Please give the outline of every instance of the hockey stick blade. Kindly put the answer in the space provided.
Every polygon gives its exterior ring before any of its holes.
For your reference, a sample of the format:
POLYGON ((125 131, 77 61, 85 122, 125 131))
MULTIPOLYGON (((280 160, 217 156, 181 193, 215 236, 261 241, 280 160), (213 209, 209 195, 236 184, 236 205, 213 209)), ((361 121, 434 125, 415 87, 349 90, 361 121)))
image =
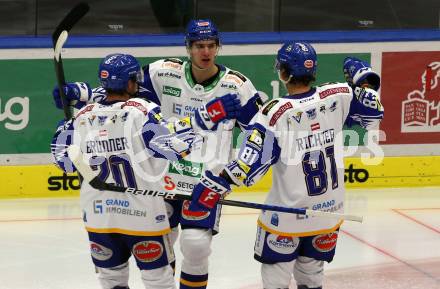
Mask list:
POLYGON ((52 35, 53 45, 55 46, 58 39, 63 30, 69 32, 78 21, 88 12, 90 8, 88 4, 84 2, 81 2, 75 6, 63 19, 58 25, 52 35))
POLYGON ((56 61, 59 62, 60 60, 61 55, 61 51, 64 45, 67 40, 68 36, 68 32, 65 30, 63 30, 57 40, 55 45, 54 52, 54 56, 56 61))
MULTIPOLYGON (((79 172, 92 187, 99 190, 105 190, 125 193, 129 193, 134 195, 153 196, 162 197, 166 199, 191 200, 191 196, 177 193, 157 191, 148 190, 126 187, 122 187, 106 183, 100 180, 97 175, 85 161, 79 147, 75 145, 70 145, 67 150, 69 157, 79 172)), ((344 214, 303 209, 304 208, 291 208, 264 204, 220 199, 219 204, 238 207, 264 210, 289 213, 312 216, 341 219, 351 221, 362 222, 362 217, 344 214)))

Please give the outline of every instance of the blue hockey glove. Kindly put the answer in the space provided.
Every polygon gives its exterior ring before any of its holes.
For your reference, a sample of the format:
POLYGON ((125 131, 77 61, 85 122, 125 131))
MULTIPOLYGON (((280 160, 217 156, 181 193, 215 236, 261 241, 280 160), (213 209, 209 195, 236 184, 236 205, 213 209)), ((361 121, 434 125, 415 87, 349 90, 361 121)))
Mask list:
POLYGON ((373 89, 377 91, 380 86, 380 76, 376 72, 372 70, 371 66, 366 62, 354 57, 345 57, 343 64, 343 72, 346 80, 349 85, 353 87, 368 87, 373 89))
POLYGON ((227 194, 231 191, 230 184, 223 178, 218 176, 214 176, 211 171, 207 170, 202 176, 198 184, 196 184, 193 190, 192 195, 192 201, 190 205, 189 209, 193 211, 207 211, 215 207, 222 196, 227 194))
MULTIPOLYGON (((90 87, 87 83, 81 82, 76 82, 74 83, 68 83, 63 86, 64 94, 66 95, 67 101, 74 104, 75 108, 80 109, 86 104, 90 97, 92 93, 90 87)), ((52 94, 53 94, 54 101, 57 108, 61 109, 63 108, 60 93, 58 86, 55 86, 52 94)))
POLYGON ((195 111, 195 118, 196 122, 202 129, 207 130, 215 130, 220 122, 226 119, 236 119, 239 115, 239 111, 241 108, 240 100, 236 94, 227 94, 223 96, 212 100, 195 111))

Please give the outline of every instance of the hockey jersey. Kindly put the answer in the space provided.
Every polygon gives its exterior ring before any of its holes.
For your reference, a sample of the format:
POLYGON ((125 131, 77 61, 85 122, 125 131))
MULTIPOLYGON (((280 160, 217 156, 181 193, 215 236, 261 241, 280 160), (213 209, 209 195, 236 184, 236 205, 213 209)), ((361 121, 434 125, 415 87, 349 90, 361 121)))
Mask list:
MULTIPOLYGON (((75 170, 67 157, 65 148, 72 143, 80 147, 85 159, 102 180, 108 183, 113 183, 122 186, 159 191, 163 190, 163 173, 168 167, 167 157, 176 160, 190 151, 194 136, 190 124, 183 121, 169 124, 164 121, 156 104, 142 99, 131 99, 125 102, 119 102, 111 104, 90 104, 81 109, 76 115, 74 119, 68 122, 57 131, 52 146, 52 152, 59 166, 68 172, 75 170)), ((81 185, 80 196, 80 203, 86 228, 89 232, 106 233, 120 233, 129 235, 144 236, 162 235, 170 231, 165 204, 163 198, 148 196, 135 196, 130 194, 108 191, 98 191, 85 182, 81 185)))
POLYGON ((215 98, 229 93, 238 95, 243 107, 237 120, 230 120, 219 124, 218 130, 202 132, 196 138, 191 154, 184 159, 178 161, 170 162, 165 181, 167 182, 166 189, 176 190, 182 192, 190 193, 204 170, 208 169, 217 172, 233 158, 232 141, 232 130, 235 125, 245 128, 251 119, 257 112, 262 103, 257 91, 249 79, 240 73, 218 64, 220 70, 218 75, 207 87, 194 83, 191 73, 191 62, 173 58, 160 60, 150 64, 144 68, 145 81, 142 90, 145 97, 160 104, 162 113, 165 118, 179 118, 193 115, 195 109, 215 98))
MULTIPOLYGON (((316 87, 305 93, 272 100, 256 115, 242 145, 237 159, 227 165, 226 172, 237 185, 253 185, 273 165, 272 177, 273 183, 265 202, 271 205, 318 210, 343 213, 344 209, 344 201, 343 126, 346 119, 350 119, 367 129, 375 128, 383 117, 383 109, 376 92, 370 89, 352 88, 347 83, 331 83, 316 87)), ((288 236, 308 236, 331 232, 337 229, 343 221, 337 219, 314 217, 268 211, 262 211, 259 217, 259 225, 271 233, 288 236)))

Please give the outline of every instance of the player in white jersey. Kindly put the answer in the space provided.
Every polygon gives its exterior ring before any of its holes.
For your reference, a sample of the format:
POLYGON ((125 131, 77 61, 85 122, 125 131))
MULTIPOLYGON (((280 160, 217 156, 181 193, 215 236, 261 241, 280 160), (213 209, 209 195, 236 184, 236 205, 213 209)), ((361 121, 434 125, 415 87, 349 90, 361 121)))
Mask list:
MULTIPOLYGON (((170 162, 168 169, 161 177, 165 184, 163 189, 183 193, 190 193, 205 169, 217 172, 232 159, 232 127, 237 126, 244 130, 263 103, 250 79, 239 73, 215 62, 220 46, 220 39, 217 29, 211 20, 191 20, 188 25, 185 38, 189 59, 185 61, 173 58, 159 60, 148 65, 143 68, 145 76, 144 81, 140 84, 139 95, 160 105, 164 118, 179 118, 187 116, 193 116, 196 108, 207 103, 218 96, 229 94, 236 94, 240 100, 242 107, 236 120, 222 123, 218 127, 216 131, 207 132, 202 136, 197 136, 191 155, 184 159, 170 162)), ((177 239, 179 222, 182 229, 180 239, 180 245, 183 256, 180 278, 180 289, 205 289, 208 281, 208 259, 211 253, 212 236, 218 232, 219 228, 220 206, 214 208, 208 212, 196 210, 190 206, 190 202, 172 201, 169 207, 171 212, 170 221, 173 232, 173 242, 177 239)), ((96 88, 92 90, 85 83, 72 83, 65 87, 69 98, 84 101, 100 101, 106 98, 105 91, 101 88, 96 88)))
MULTIPOLYGON (((352 87, 346 83, 329 83, 314 87, 310 84, 315 80, 317 57, 314 49, 310 44, 301 42, 285 43, 278 52, 276 65, 280 79, 286 86, 289 95, 271 101, 253 118, 243 142, 237 159, 229 163, 219 175, 207 171, 193 191, 193 203, 205 210, 215 206, 219 199, 230 191, 230 185, 243 186, 251 186, 273 166, 273 183, 265 202, 272 205, 319 210, 343 213, 344 207, 343 125, 347 118, 367 129, 376 128, 383 116, 383 109, 376 91, 370 88, 352 87)), ((255 259, 262 263, 262 279, 264 289, 281 289, 288 288, 293 274, 299 289, 322 289, 324 261, 329 262, 333 259, 339 231, 342 221, 337 219, 313 217, 268 211, 262 211, 259 217, 255 249, 255 259)))
MULTIPOLYGON (((173 122, 168 122, 163 119, 158 106, 154 103, 145 99, 135 98, 139 84, 143 79, 142 71, 138 62, 133 56, 124 54, 111 54, 103 59, 99 68, 99 75, 102 86, 106 89, 108 94, 105 102, 100 104, 90 104, 82 108, 73 119, 63 123, 57 130, 52 143, 52 152, 58 165, 66 172, 73 172, 75 168, 67 157, 66 148, 72 143, 79 146, 93 169, 98 170, 101 180, 123 186, 137 187, 154 191, 163 191, 164 184, 158 172, 168 168, 168 160, 177 160, 190 153, 195 140, 196 133, 201 129, 211 129, 226 119, 235 118, 237 112, 241 107, 236 96, 230 95, 212 100, 195 111, 195 117, 189 117, 173 122)), ((157 197, 141 197, 128 194, 96 190, 87 183, 83 183, 80 192, 80 200, 84 223, 89 236, 91 255, 98 272, 101 285, 105 289, 119 289, 128 288, 128 259, 133 253, 146 288, 165 289, 176 288, 172 268, 168 264, 174 260, 173 250, 169 236, 170 228, 164 199, 157 197)))

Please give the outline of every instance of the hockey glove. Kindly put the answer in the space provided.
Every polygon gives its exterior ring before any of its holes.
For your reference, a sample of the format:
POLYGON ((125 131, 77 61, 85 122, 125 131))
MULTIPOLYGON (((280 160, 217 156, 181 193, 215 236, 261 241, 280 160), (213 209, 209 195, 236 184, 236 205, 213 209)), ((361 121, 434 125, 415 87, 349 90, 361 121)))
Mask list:
POLYGON ((226 180, 221 177, 213 175, 211 171, 207 170, 202 176, 199 183, 195 185, 192 194, 192 201, 190 205, 189 209, 193 211, 207 211, 215 207, 222 196, 225 195, 231 191, 230 184, 226 180))
POLYGON ((368 87, 373 89, 377 91, 380 86, 380 77, 377 73, 373 71, 370 65, 366 62, 354 57, 345 57, 343 65, 343 72, 346 80, 349 85, 353 87, 368 87))
POLYGON ((218 123, 226 119, 234 119, 238 117, 241 106, 240 101, 236 94, 227 94, 223 96, 212 100, 195 111, 195 118, 197 125, 201 127, 204 130, 216 130, 218 123))
MULTIPOLYGON (((63 90, 68 102, 71 103, 78 109, 82 108, 88 101, 92 93, 90 87, 87 83, 81 82, 77 82, 73 83, 68 83, 65 85, 63 85, 63 90)), ((62 109, 63 107, 60 94, 59 87, 55 86, 52 94, 53 94, 54 101, 57 108, 62 109)))

